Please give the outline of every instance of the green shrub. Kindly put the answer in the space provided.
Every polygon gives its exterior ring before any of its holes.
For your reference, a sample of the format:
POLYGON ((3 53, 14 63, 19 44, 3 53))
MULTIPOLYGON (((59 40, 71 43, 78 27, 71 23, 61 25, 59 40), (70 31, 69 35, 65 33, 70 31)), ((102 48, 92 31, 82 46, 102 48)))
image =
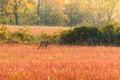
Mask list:
POLYGON ((31 35, 29 29, 26 27, 22 27, 24 28, 19 28, 18 31, 15 32, 11 34, 11 42, 22 43, 31 43, 34 38, 35 37, 31 35))
POLYGON ((39 44, 41 40, 42 41, 47 41, 56 42, 62 44, 70 44, 91 45, 115 45, 120 46, 120 28, 118 24, 108 23, 107 24, 97 27, 99 26, 89 25, 84 25, 77 27, 76 27, 72 29, 66 30, 59 33, 53 34, 48 34, 42 33, 36 36, 31 34, 28 28, 27 27, 19 28, 18 31, 10 33, 7 26, 2 26, 0 29, 0 41, 5 42, 9 42, 22 43, 35 44, 39 44))
POLYGON ((100 41, 98 41, 100 33, 101 33, 98 28, 99 27, 93 26, 79 26, 81 27, 77 27, 72 30, 65 31, 61 32, 61 38, 60 36, 61 40, 61 43, 78 44, 82 44, 85 45, 83 44, 90 45, 95 45, 100 41))
POLYGON ((73 30, 69 30, 67 31, 63 31, 60 33, 60 37, 59 42, 62 44, 75 44, 77 40, 76 34, 73 30))
POLYGON ((82 27, 78 27, 74 29, 74 32, 78 35, 76 35, 78 42, 83 44, 83 43, 88 45, 92 45, 94 43, 92 42, 97 43, 98 39, 97 41, 98 38, 97 38, 99 34, 98 27, 92 26, 80 26, 82 27))
POLYGON ((83 26, 76 27, 72 30, 69 30, 61 32, 60 37, 61 43, 77 44, 84 45, 120 45, 120 27, 116 26, 117 25, 112 23, 108 23, 102 26, 98 26, 100 27, 96 26, 92 25, 93 26, 87 25, 88 26, 81 25, 83 26))
POLYGON ((0 41, 5 42, 7 42, 8 38, 9 40, 10 33, 7 26, 2 26, 0 29, 0 41))
POLYGON ((120 27, 116 27, 118 28, 115 28, 114 35, 115 36, 114 39, 114 44, 118 46, 120 46, 120 27))
POLYGON ((101 37, 102 41, 101 39, 102 43, 104 43, 104 45, 108 45, 115 44, 115 34, 117 34, 116 31, 115 25, 117 25, 112 23, 108 23, 106 24, 105 25, 100 28, 102 28, 102 32, 103 36, 101 37))

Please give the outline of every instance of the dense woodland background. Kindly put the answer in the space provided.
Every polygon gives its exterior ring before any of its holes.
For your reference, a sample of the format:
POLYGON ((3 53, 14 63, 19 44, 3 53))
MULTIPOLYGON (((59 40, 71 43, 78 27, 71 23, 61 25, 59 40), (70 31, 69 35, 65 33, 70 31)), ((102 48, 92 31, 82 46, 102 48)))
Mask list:
POLYGON ((120 0, 0 0, 0 24, 17 25, 41 25, 58 26, 75 26, 81 24, 87 23, 90 24, 94 24, 99 25, 104 24, 107 22, 119 22, 120 18, 120 0))

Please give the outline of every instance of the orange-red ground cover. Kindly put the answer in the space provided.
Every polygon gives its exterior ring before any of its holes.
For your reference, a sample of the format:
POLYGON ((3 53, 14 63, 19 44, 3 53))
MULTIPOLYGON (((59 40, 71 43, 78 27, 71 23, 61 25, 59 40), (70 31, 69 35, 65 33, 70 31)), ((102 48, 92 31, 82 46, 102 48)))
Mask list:
POLYGON ((15 44, 0 44, 0 80, 119 80, 120 78, 120 48, 118 47, 103 47, 105 46, 98 47, 78 46, 67 46, 51 45, 46 49, 37 49, 38 45, 33 45, 15 44))

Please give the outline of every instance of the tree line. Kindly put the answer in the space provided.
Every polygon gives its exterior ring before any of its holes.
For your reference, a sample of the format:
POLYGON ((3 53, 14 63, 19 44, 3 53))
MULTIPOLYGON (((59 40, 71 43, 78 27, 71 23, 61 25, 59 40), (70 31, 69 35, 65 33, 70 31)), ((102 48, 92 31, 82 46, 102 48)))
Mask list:
POLYGON ((99 25, 104 24, 107 22, 118 22, 120 19, 120 15, 119 17, 120 11, 120 0, 0 0, 0 24, 17 25, 41 25, 58 26, 75 26, 81 24, 94 24, 99 25))

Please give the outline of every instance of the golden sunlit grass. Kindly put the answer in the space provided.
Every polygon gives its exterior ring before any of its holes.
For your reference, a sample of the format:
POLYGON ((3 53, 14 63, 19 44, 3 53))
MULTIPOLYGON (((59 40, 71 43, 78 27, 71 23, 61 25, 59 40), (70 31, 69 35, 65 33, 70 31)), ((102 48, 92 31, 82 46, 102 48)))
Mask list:
POLYGON ((119 68, 120 62, 120 56, 119 51, 120 53, 120 48, 118 47, 109 47, 99 46, 94 47, 80 46, 67 46, 51 45, 46 49, 37 49, 38 45, 34 45, 14 44, 0 44, 0 80, 44 80, 119 80, 120 78, 120 66, 119 68))

